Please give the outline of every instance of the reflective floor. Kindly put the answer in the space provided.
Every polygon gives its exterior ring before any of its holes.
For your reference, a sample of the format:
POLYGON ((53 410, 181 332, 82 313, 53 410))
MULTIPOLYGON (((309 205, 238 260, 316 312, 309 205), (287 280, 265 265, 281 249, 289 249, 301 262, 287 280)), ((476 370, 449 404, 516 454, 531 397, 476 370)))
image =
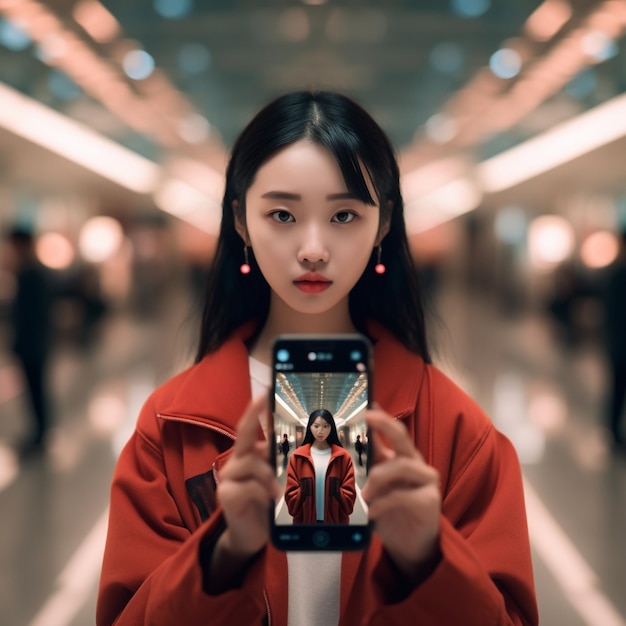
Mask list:
MULTIPOLYGON (((626 596, 623 592, 626 575, 626 459, 610 453, 601 424, 604 388, 604 367, 601 354, 593 345, 569 352, 557 346, 548 321, 537 315, 504 317, 488 299, 457 288, 444 289, 438 300, 440 320, 435 326, 438 365, 472 395, 515 444, 523 464, 541 620, 543 626, 626 626, 626 596)), ((132 429, 140 407, 152 388, 190 361, 190 331, 186 301, 181 296, 149 320, 120 313, 107 319, 95 344, 87 350, 61 345, 54 356, 53 383, 56 424, 47 454, 18 464, 8 445, 25 435, 26 417, 18 377, 4 344, 0 345, 0 624, 10 626, 88 626, 94 623, 95 593, 104 538, 108 490, 116 455, 132 429)))

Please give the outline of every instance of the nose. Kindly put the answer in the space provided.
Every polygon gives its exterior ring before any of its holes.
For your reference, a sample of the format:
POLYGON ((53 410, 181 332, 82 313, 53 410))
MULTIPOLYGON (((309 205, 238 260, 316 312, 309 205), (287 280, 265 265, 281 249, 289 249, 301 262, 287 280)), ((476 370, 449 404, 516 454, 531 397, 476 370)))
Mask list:
POLYGON ((307 262, 312 264, 328 262, 329 256, 329 252, 319 228, 316 225, 312 224, 306 227, 303 232, 303 236, 298 253, 298 260, 301 264, 307 262))

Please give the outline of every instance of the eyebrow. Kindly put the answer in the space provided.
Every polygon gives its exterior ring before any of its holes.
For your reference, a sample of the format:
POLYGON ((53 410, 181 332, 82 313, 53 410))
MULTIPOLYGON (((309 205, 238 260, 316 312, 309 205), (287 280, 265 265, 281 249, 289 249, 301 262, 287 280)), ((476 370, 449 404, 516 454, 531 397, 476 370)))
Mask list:
MULTIPOLYGON (((271 191, 262 195, 262 198, 283 200, 300 201, 302 200, 302 195, 293 193, 281 191, 271 191)), ((335 200, 358 199, 355 194, 348 192, 343 192, 339 193, 326 195, 326 200, 331 201, 335 200)))

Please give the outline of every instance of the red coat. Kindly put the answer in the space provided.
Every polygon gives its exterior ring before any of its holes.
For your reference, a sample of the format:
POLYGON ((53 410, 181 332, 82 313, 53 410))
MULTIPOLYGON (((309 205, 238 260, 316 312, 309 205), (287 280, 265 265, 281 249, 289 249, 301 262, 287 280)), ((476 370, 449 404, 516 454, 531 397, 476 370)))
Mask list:
MULTIPOLYGON (((356 496, 354 466, 349 452, 340 446, 332 445, 331 454, 326 472, 325 485, 324 523, 347 524, 353 509, 356 496)), ((289 461, 285 492, 285 501, 294 523, 316 523, 316 478, 313 460, 310 453, 311 444, 306 444, 295 449, 289 461)))
MULTIPOLYGON (((269 546, 255 559, 239 587, 213 597, 204 592, 206 554, 224 526, 214 489, 235 437, 236 425, 251 397, 246 339, 254 329, 248 324, 213 354, 167 382, 152 394, 141 411, 135 432, 120 455, 112 484, 110 518, 97 607, 97 626, 169 626, 181 624, 192 626, 268 623, 281 626, 287 623, 287 557, 269 546)), ((442 559, 431 575, 416 588, 407 590, 375 535, 368 550, 342 555, 340 602, 340 626, 419 624, 423 626, 494 626, 538 624, 530 553, 519 463, 512 445, 494 427, 478 406, 443 374, 406 349, 386 331, 373 323, 369 331, 374 344, 374 397, 383 408, 406 424, 411 439, 440 474, 442 498, 440 545, 442 559)))

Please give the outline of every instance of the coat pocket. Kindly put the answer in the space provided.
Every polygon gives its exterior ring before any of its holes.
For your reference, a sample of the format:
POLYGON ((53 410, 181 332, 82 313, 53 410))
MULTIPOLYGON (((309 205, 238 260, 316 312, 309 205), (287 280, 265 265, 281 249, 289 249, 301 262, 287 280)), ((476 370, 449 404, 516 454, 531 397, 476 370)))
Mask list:
POLYGON ((313 478, 309 477, 306 477, 301 479, 300 483, 301 487, 301 493, 303 498, 310 497, 313 495, 313 478))

